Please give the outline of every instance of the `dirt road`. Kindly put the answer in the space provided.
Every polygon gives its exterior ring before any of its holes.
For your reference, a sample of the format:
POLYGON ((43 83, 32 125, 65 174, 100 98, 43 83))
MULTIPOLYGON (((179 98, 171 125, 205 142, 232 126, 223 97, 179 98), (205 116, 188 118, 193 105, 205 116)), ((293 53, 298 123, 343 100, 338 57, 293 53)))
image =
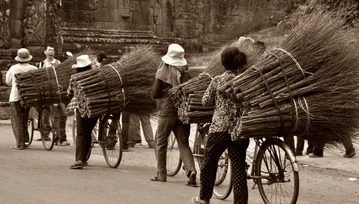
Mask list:
MULTIPOLYGON (((52 151, 45 151, 40 142, 34 142, 29 149, 20 151, 8 148, 14 144, 14 139, 10 125, 0 125, 0 204, 25 203, 29 204, 48 203, 69 203, 80 204, 85 203, 148 204, 177 204, 190 203, 191 197, 198 195, 199 189, 190 187, 184 185, 186 179, 183 172, 173 178, 169 178, 167 183, 157 183, 149 180, 155 173, 155 161, 154 152, 145 145, 141 147, 135 147, 132 152, 124 152, 122 162, 118 169, 112 169, 107 166, 99 147, 95 148, 89 161, 89 166, 82 170, 70 170, 69 166, 74 162, 74 151, 73 146, 63 147, 55 146, 52 151)), ((359 178, 358 172, 354 173, 333 169, 327 170, 313 166, 301 165, 300 178, 300 193, 298 203, 308 204, 319 203, 347 204, 359 202, 359 181, 349 181, 348 178, 359 178)), ((249 204, 263 203, 257 189, 251 189, 252 184, 249 180, 249 204)), ((218 204, 233 203, 231 195, 225 202, 213 198, 211 203, 218 204)), ((39 137, 37 132, 35 138, 39 137)), ((352 159, 358 161, 358 158, 352 159)))

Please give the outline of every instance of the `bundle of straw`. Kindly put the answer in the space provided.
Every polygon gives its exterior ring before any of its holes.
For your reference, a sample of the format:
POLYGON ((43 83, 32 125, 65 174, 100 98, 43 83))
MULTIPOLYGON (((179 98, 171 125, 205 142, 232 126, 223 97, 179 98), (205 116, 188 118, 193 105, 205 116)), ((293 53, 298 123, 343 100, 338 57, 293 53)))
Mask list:
POLYGON ((94 117, 99 116, 105 113, 115 113, 124 110, 133 113, 141 114, 154 113, 156 110, 156 102, 151 97, 151 91, 154 81, 157 68, 160 63, 160 56, 155 52, 151 46, 138 47, 130 52, 124 54, 117 62, 83 72, 78 73, 72 76, 70 82, 72 89, 79 103, 79 111, 82 117, 94 117))
POLYGON ((86 49, 56 66, 51 68, 42 68, 37 70, 33 70, 28 72, 16 74, 15 76, 18 89, 23 103, 27 106, 37 106, 48 105, 61 102, 66 104, 70 101, 67 95, 66 91, 69 85, 69 80, 71 76, 76 73, 76 69, 72 69, 72 65, 76 63, 76 57, 83 54, 87 54, 91 56, 91 61, 95 62, 96 55, 95 51, 90 50, 86 49))
POLYGON ((297 27, 292 30, 290 34, 278 49, 274 49, 271 53, 228 83, 231 85, 225 92, 230 97, 242 102, 247 113, 238 120, 233 135, 238 138, 278 136, 283 136, 292 134, 302 135, 308 139, 326 142, 339 141, 352 135, 359 125, 359 66, 357 44, 352 42, 357 42, 358 38, 351 32, 343 29, 343 22, 336 13, 322 12, 318 11, 302 18, 297 27))
POLYGON ((212 79, 212 75, 213 76, 219 75, 225 72, 225 70, 222 65, 220 56, 223 50, 228 47, 237 47, 241 51, 245 53, 247 57, 247 61, 248 65, 251 65, 262 56, 255 48, 254 50, 253 45, 254 41, 252 39, 244 37, 239 38, 241 39, 231 42, 224 46, 218 51, 213 54, 213 59, 209 65, 205 70, 204 73, 178 86, 171 89, 171 95, 177 109, 179 118, 183 123, 202 123, 211 122, 213 114, 214 107, 203 107, 201 101, 204 92, 207 88, 212 79), (196 109, 195 111, 191 105, 191 100, 193 100, 196 99, 196 109))

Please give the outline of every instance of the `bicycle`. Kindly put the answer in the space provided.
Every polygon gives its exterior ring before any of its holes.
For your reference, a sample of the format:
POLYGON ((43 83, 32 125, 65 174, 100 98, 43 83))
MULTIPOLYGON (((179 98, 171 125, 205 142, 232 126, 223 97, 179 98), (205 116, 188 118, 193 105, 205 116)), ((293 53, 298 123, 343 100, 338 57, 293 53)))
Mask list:
MULTIPOLYGON (((92 135, 98 139, 92 140, 89 151, 86 158, 86 162, 90 158, 92 150, 95 144, 99 144, 101 146, 104 157, 107 164, 112 168, 117 168, 122 160, 122 154, 123 148, 122 144, 121 121, 121 114, 103 114, 99 119, 95 127, 92 132, 92 135)), ((73 125, 72 129, 74 145, 76 140, 76 118, 77 112, 75 109, 74 114, 73 125)))
MULTIPOLYGON (((257 185, 263 201, 267 204, 288 203, 295 204, 297 201, 299 193, 299 168, 293 152, 287 144, 277 137, 270 137, 266 138, 254 138, 252 139, 255 143, 253 154, 247 149, 247 179, 251 179, 255 182, 253 188, 257 185), (292 186, 287 187, 288 184, 292 186)), ((231 165, 228 153, 224 152, 220 158, 217 173, 217 177, 215 182, 214 193, 217 198, 222 199, 226 199, 230 194, 232 190, 231 165)), ((200 166, 202 162, 204 155, 203 156, 204 149, 208 135, 208 128, 209 124, 200 124, 195 138, 194 149, 194 155, 200 166)))
POLYGON ((180 157, 180 153, 177 141, 174 134, 171 131, 169 138, 168 137, 167 154, 166 160, 167 162, 167 176, 173 177, 174 176, 180 171, 182 165, 182 161, 180 157))
POLYGON ((55 117, 56 113, 55 109, 55 105, 44 105, 39 108, 37 119, 35 113, 37 112, 35 108, 33 107, 30 108, 31 114, 29 114, 29 117, 27 125, 29 137, 29 141, 24 143, 26 146, 30 146, 32 142, 34 133, 35 130, 40 131, 42 144, 46 150, 51 151, 54 145, 56 136, 56 131, 57 127, 55 123, 55 117), (37 125, 35 125, 35 120, 36 122, 37 125))

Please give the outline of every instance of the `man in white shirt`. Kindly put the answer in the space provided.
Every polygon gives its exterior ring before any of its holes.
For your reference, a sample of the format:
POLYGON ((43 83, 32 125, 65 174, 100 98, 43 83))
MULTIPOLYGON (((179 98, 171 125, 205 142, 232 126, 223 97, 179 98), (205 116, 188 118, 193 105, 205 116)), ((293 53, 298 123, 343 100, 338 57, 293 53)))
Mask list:
MULTIPOLYGON (((55 144, 59 144, 61 146, 68 146, 69 144, 67 141, 66 129, 66 125, 67 115, 63 110, 66 110, 66 108, 61 109, 60 106, 66 107, 64 103, 59 103, 57 106, 56 110, 57 114, 56 113, 55 122, 57 127, 57 137, 55 140, 55 144)), ((54 67, 62 63, 58 60, 54 58, 55 52, 54 46, 48 45, 44 51, 45 56, 46 54, 46 59, 39 64, 39 68, 49 68, 54 67)), ((37 140, 41 141, 41 138, 37 140)))
POLYGON ((19 63, 10 67, 6 74, 6 83, 11 86, 11 90, 9 99, 10 105, 10 117, 13 131, 16 141, 16 146, 11 148, 21 150, 26 148, 25 141, 28 136, 27 128, 27 124, 29 113, 29 107, 25 107, 21 106, 20 102, 21 98, 18 90, 16 86, 15 77, 16 74, 26 72, 31 70, 35 70, 38 68, 27 63, 32 59, 30 52, 26 48, 22 48, 17 51, 17 55, 14 59, 19 63))

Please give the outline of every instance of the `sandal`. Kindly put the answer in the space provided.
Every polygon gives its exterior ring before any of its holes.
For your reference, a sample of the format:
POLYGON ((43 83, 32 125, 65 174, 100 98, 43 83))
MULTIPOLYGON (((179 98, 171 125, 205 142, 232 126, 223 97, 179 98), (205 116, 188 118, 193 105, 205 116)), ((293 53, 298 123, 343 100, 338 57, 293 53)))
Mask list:
POLYGON ((208 201, 202 200, 198 197, 194 197, 190 200, 194 203, 197 204, 207 204, 210 202, 208 201))
POLYGON ((166 178, 160 178, 157 176, 154 177, 149 180, 153 181, 164 182, 166 182, 166 178))
POLYGON ((70 169, 82 169, 83 167, 82 161, 81 163, 76 162, 76 163, 70 166, 70 169))

